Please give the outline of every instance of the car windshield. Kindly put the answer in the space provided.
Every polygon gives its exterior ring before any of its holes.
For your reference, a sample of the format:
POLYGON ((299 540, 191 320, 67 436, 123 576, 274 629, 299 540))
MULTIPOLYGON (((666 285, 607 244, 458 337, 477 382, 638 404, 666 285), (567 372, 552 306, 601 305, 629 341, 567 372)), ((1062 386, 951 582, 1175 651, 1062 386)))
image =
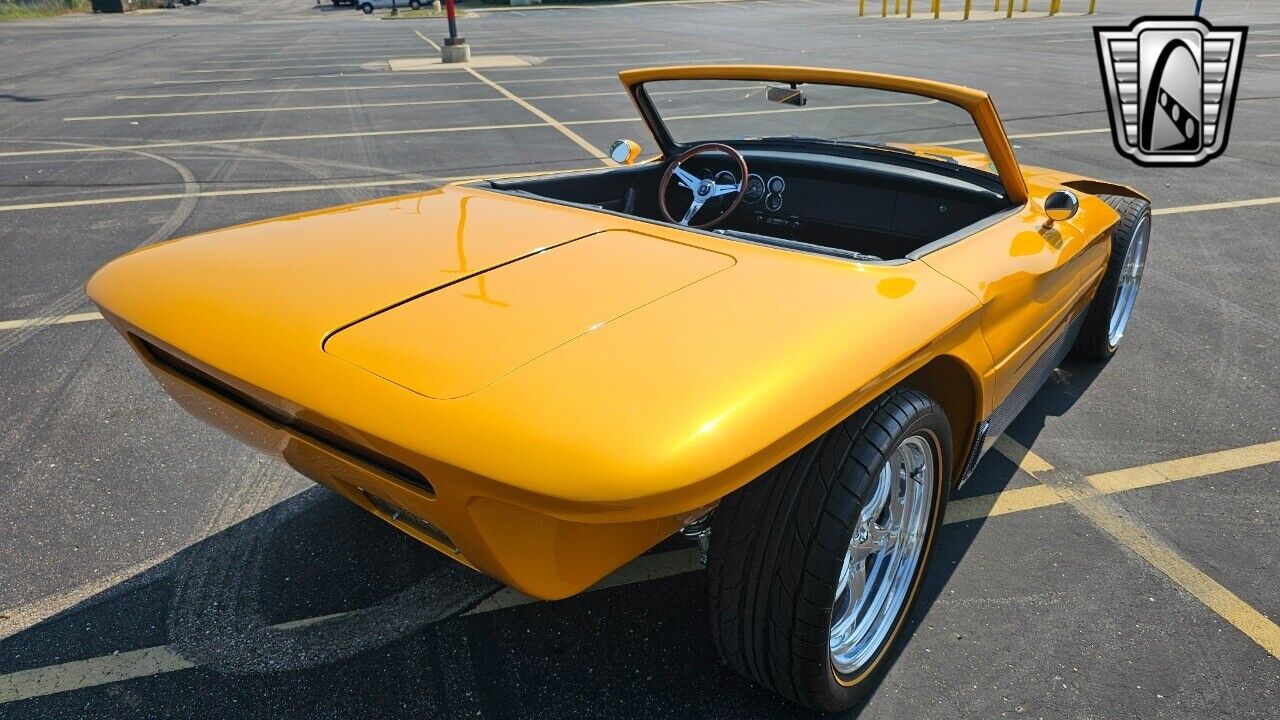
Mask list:
POLYGON ((650 81, 643 86, 654 109, 673 140, 682 145, 716 141, 751 140, 782 140, 872 146, 884 149, 909 149, 919 154, 953 160, 993 174, 995 169, 982 154, 985 150, 971 115, 965 110, 947 102, 908 93, 853 86, 805 83, 791 84, 762 81, 701 79, 650 81), (942 147, 921 150, 916 144, 942 147))

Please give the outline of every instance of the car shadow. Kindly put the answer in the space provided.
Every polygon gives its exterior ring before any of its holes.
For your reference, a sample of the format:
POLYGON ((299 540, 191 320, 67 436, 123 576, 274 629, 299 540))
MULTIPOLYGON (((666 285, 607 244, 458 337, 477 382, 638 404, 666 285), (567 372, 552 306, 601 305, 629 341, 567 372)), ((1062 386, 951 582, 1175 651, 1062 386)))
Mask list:
MULTIPOLYGON (((704 622, 702 572, 689 572, 592 592, 559 602, 527 604, 468 615, 467 611, 500 588, 497 583, 422 546, 322 488, 314 487, 189 547, 165 561, 0 642, 0 675, 88 660, 36 678, 28 672, 16 691, 0 676, 0 717, 159 717, 212 718, 392 716, 522 718, 598 717, 655 718, 814 717, 723 669, 715 657, 704 622), (67 677, 95 678, 97 673, 109 681, 65 691, 67 677), (5 703, 24 693, 34 697, 5 703)), ((1067 411, 1086 390, 1101 368, 1068 364, 1059 370, 1010 429, 1012 437, 1029 446, 1051 418, 1067 411)), ((947 524, 905 637, 927 616, 985 521, 947 524)), ((992 452, 960 496, 998 492, 1019 477, 1012 463, 992 452)), ((669 541, 656 550, 685 547, 681 541, 669 541)))

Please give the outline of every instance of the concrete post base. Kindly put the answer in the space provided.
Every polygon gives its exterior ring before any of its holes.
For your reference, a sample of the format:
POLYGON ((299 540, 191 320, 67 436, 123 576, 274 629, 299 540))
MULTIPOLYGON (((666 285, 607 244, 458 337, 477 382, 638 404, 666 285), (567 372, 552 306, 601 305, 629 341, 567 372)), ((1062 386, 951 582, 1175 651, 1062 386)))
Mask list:
POLYGON ((471 57, 470 47, 463 38, 452 39, 448 37, 441 49, 443 63, 456 63, 469 62, 471 57))

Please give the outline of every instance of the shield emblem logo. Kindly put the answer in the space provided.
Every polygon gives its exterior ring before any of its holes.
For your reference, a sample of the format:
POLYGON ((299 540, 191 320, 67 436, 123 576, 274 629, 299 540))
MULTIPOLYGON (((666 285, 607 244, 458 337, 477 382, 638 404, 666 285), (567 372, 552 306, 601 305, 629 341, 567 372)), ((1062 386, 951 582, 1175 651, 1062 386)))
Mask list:
POLYGON ((1114 142, 1118 151, 1143 166, 1192 166, 1202 164, 1225 151, 1247 30, 1244 26, 1215 28, 1200 17, 1143 17, 1126 27, 1096 27, 1094 31, 1114 142))

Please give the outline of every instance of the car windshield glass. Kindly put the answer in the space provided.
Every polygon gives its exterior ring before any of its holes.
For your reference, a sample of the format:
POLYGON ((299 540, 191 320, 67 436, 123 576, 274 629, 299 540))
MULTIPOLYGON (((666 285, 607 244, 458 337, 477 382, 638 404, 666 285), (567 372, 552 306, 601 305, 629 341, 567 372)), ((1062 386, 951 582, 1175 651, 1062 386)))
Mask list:
POLYGON ((950 160, 994 174, 971 115, 962 108, 943 101, 907 93, 852 86, 803 83, 795 85, 762 81, 701 79, 650 81, 643 86, 656 113, 676 144, 687 145, 705 142, 743 140, 786 140, 870 146, 898 150, 905 149, 927 157, 950 160))

